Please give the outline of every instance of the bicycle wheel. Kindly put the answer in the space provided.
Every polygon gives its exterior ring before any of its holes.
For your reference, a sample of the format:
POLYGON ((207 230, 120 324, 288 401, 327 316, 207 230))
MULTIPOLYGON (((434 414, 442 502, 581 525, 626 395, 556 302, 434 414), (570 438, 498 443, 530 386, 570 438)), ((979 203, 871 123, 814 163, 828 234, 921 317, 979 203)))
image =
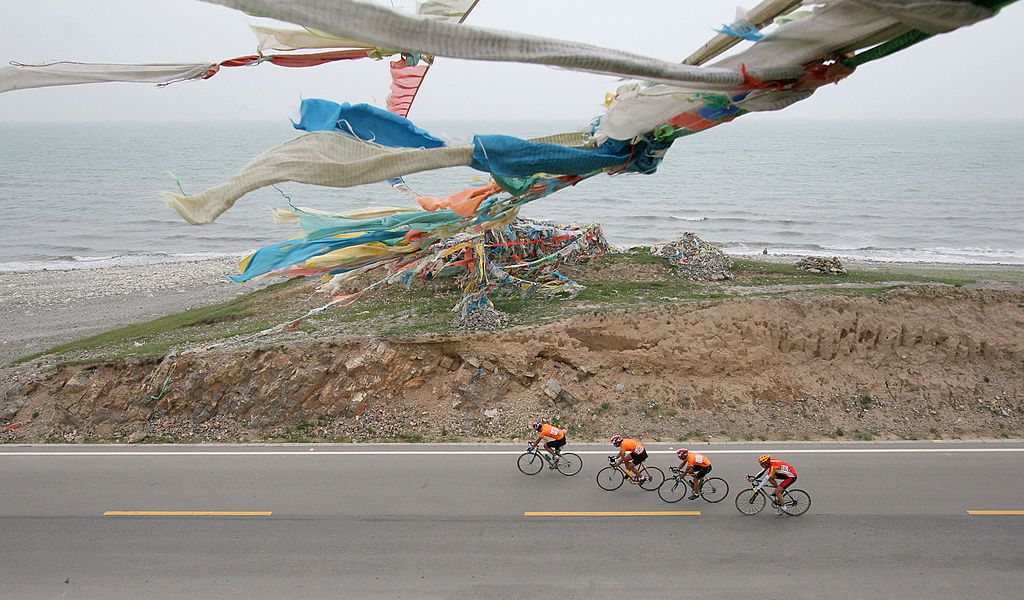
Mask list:
POLYGON ((658 495, 664 501, 670 503, 676 503, 689 494, 690 489, 685 481, 681 481, 673 477, 664 481, 658 489, 658 495))
POLYGON ((793 489, 784 491, 784 504, 782 510, 786 515, 793 516, 799 516, 803 514, 809 509, 811 502, 810 496, 804 491, 800 489, 793 489))
POLYGON ((527 475, 536 475, 542 470, 546 461, 537 453, 526 452, 519 456, 517 464, 520 471, 527 475))
POLYGON ((716 503, 726 498, 729 492, 729 486, 725 480, 717 477, 702 480, 700 490, 700 494, 703 499, 710 503, 716 503))
POLYGON ((765 507, 767 500, 764 494, 759 491, 755 492, 752 488, 746 488, 737 494, 735 502, 737 509, 742 513, 746 515, 753 515, 758 513, 765 507))
POLYGON ((610 491, 618 489, 623 483, 625 479, 621 471, 613 467, 609 466, 600 470, 597 475, 597 483, 603 490, 610 491))
POLYGON ((664 472, 659 467, 647 467, 644 475, 651 478, 650 479, 639 484, 641 488, 647 491, 654 491, 659 489, 662 484, 666 479, 664 472))
POLYGON ((571 453, 560 454, 556 466, 557 470, 562 474, 566 476, 572 476, 580 472, 582 468, 582 460, 577 454, 571 453))

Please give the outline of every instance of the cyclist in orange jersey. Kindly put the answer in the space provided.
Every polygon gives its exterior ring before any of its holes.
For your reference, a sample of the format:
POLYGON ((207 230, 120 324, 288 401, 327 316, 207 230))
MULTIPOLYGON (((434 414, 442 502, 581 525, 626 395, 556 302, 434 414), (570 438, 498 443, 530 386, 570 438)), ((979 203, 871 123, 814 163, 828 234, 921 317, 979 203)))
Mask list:
POLYGON ((640 441, 616 435, 611 438, 611 443, 615 446, 619 448, 619 455, 617 465, 622 465, 630 472, 635 474, 636 483, 641 483, 650 479, 650 477, 639 474, 639 469, 643 462, 647 459, 648 455, 643 445, 640 441))
POLYGON ((677 457, 682 461, 678 468, 680 475, 693 474, 693 479, 691 484, 692 492, 688 499, 693 501, 699 496, 700 482, 712 470, 711 461, 705 455, 694 452, 690 452, 686 449, 681 449, 677 451, 677 457))
POLYGON ((531 426, 534 430, 538 432, 538 438, 532 443, 533 447, 537 447, 543 439, 548 438, 551 440, 544 443, 544 447, 550 456, 549 460, 550 468, 555 468, 555 462, 556 458, 560 453, 560 448, 564 446, 567 442, 564 429, 545 423, 537 422, 533 422, 531 426))
POLYGON ((783 497, 783 491, 797 480, 797 475, 796 470, 789 464, 781 460, 774 458, 767 454, 759 456, 758 461, 762 469, 754 478, 760 482, 756 489, 764 487, 771 479, 782 480, 776 484, 774 492, 777 511, 781 513, 784 504, 783 497))

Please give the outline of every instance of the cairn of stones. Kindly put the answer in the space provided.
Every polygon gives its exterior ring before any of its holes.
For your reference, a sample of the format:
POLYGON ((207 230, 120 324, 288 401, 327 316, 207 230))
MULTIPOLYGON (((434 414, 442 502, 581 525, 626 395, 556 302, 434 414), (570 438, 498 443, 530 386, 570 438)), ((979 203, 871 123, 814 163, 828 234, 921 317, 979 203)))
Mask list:
POLYGON ((686 232, 681 238, 667 244, 651 247, 651 253, 666 259, 675 267, 678 274, 686 279, 697 282, 719 281, 733 278, 733 274, 730 270, 732 266, 732 259, 718 248, 700 238, 692 232, 686 232))
POLYGON ((800 269, 816 274, 835 275, 845 275, 847 271, 838 257, 827 258, 821 257, 810 256, 803 258, 794 265, 800 269))

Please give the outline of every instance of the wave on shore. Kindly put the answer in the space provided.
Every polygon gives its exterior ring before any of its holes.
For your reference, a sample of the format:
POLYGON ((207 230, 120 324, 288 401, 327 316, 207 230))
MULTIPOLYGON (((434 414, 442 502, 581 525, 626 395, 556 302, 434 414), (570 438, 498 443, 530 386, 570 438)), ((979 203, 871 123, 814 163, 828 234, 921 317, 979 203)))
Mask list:
POLYGON ((100 269, 114 267, 128 267, 155 264, 190 262, 243 257, 245 252, 227 253, 205 252, 195 253, 155 253, 102 256, 59 256, 47 259, 0 262, 0 272, 28 272, 50 270, 58 271, 73 270, 100 269))
POLYGON ((760 256, 766 248, 770 256, 836 256, 844 259, 873 262, 973 265, 1024 265, 1024 249, 998 249, 977 247, 967 248, 955 248, 939 247, 927 248, 835 247, 816 245, 790 245, 774 243, 742 243, 721 244, 721 249, 729 255, 738 256, 760 256))

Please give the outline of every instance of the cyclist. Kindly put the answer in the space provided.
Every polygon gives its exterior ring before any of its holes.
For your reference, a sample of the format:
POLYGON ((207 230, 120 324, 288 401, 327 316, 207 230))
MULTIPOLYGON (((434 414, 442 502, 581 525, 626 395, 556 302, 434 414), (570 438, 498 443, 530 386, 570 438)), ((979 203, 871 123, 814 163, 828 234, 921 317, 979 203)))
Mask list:
POLYGON ((567 443, 564 429, 546 423, 536 422, 531 423, 531 428, 538 432, 538 438, 531 444, 535 449, 543 438, 550 438, 550 441, 545 442, 544 447, 552 458, 549 458, 550 468, 555 468, 555 464, 560 453, 560 448, 567 443))
POLYGON ((764 487, 768 482, 774 479, 783 481, 776 484, 774 492, 776 509, 781 513, 784 502, 782 492, 793 483, 797 478, 796 470, 789 464, 781 460, 773 458, 769 454, 765 454, 758 457, 758 462, 762 469, 755 477, 755 481, 759 481, 757 489, 764 487))
POLYGON ((619 449, 618 461, 614 464, 624 466, 628 473, 635 473, 635 478, 637 483, 642 483, 651 479, 649 476, 641 475, 639 470, 643 462, 647 459, 648 455, 642 443, 637 440, 623 437, 619 435, 616 435, 611 438, 611 443, 619 449))
POLYGON ((693 474, 693 478, 691 486, 692 492, 688 499, 695 500, 699 494, 701 480, 712 470, 711 461, 705 455, 694 452, 690 452, 686 449, 679 449, 676 456, 682 461, 677 469, 682 477, 688 474, 693 474))

